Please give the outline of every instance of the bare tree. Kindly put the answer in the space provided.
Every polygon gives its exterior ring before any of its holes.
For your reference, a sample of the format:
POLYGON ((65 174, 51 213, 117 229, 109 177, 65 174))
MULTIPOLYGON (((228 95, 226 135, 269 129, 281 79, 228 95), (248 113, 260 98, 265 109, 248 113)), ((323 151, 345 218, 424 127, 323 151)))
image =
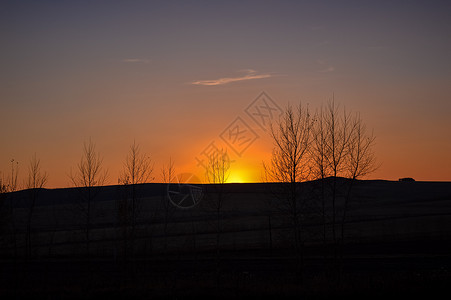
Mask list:
POLYGON ((316 113, 315 118, 315 126, 313 127, 312 136, 313 141, 310 154, 312 159, 313 178, 320 179, 320 191, 321 215, 323 227, 322 232, 323 245, 325 246, 327 242, 327 228, 326 205, 326 200, 325 181, 326 177, 330 176, 327 161, 328 154, 326 146, 327 145, 328 133, 326 129, 325 122, 325 112, 323 106, 321 106, 319 112, 316 113))
POLYGON ((103 169, 103 159, 97 151, 94 143, 90 140, 84 142, 82 156, 80 161, 77 165, 76 173, 71 172, 69 176, 75 187, 79 187, 82 202, 79 207, 85 216, 86 228, 85 226, 86 242, 86 250, 89 258, 90 252, 90 238, 92 210, 92 201, 97 195, 98 191, 94 191, 94 187, 103 185, 107 178, 107 171, 103 169))
POLYGON ((308 108, 304 108, 300 104, 295 111, 290 105, 286 109, 283 115, 278 121, 275 127, 271 125, 271 133, 274 144, 272 158, 269 164, 263 164, 266 175, 271 181, 283 183, 284 191, 283 189, 282 209, 289 215, 293 232, 293 243, 298 260, 298 267, 302 267, 302 202, 300 198, 301 191, 298 183, 308 180, 311 175, 310 153, 309 151, 311 143, 311 133, 313 125, 313 119, 310 114, 308 108))
POLYGON ((348 158, 345 172, 347 173, 346 177, 354 180, 365 176, 377 170, 379 166, 376 162, 376 157, 373 148, 375 144, 375 139, 374 132, 368 133, 365 124, 358 113, 354 118, 353 133, 347 150, 348 158))
POLYGON ((30 161, 28 168, 28 177, 25 185, 30 191, 30 200, 31 200, 27 218, 26 244, 27 253, 27 257, 31 257, 32 251, 31 235, 32 229, 32 217, 33 215, 37 197, 40 189, 44 187, 46 183, 48 178, 47 173, 41 171, 40 160, 36 158, 36 154, 34 154, 30 161))
POLYGON ((161 169, 161 174, 163 182, 163 183, 167 183, 169 184, 173 182, 175 178, 175 171, 174 162, 172 159, 172 157, 170 157, 167 165, 163 165, 163 166, 161 169))
POLYGON ((134 185, 148 182, 153 180, 152 174, 153 170, 153 165, 151 159, 146 154, 141 152, 139 145, 134 141, 130 147, 129 152, 126 157, 122 173, 119 179, 119 182, 130 185, 134 185))
MULTIPOLYGON (((265 198, 264 206, 262 210, 263 214, 265 214, 267 218, 268 240, 268 245, 270 256, 272 256, 273 244, 273 221, 275 210, 274 211, 275 205, 274 206, 275 198, 280 198, 279 190, 275 191, 275 189, 268 185, 268 192, 272 194, 271 196, 265 198)), ((261 181, 265 183, 271 182, 274 180, 270 180, 266 171, 265 172, 266 167, 265 162, 262 162, 263 167, 263 171, 261 175, 261 181)))
POLYGON ((39 158, 38 160, 35 153, 34 156, 31 158, 30 163, 28 169, 28 178, 26 183, 26 187, 29 189, 36 189, 43 188, 47 181, 47 177, 48 179, 47 173, 42 173, 41 171, 40 162, 39 158))
POLYGON ((328 103, 326 112, 323 120, 327 137, 325 140, 326 157, 326 166, 330 175, 332 178, 331 191, 332 209, 331 213, 332 221, 332 238, 334 246, 334 258, 337 258, 338 245, 337 226, 337 215, 338 217, 337 202, 338 194, 341 187, 339 181, 339 175, 343 176, 347 166, 349 144, 351 143, 355 128, 356 123, 352 121, 352 116, 343 106, 342 113, 340 110, 340 106, 336 104, 334 100, 333 100, 328 103))
MULTIPOLYGON (((122 172, 118 180, 120 184, 124 187, 126 197, 123 209, 125 214, 125 227, 131 226, 130 235, 131 241, 130 245, 131 249, 130 250, 133 255, 134 251, 134 245, 136 230, 137 213, 140 209, 140 198, 138 186, 140 184, 146 183, 152 180, 153 165, 151 159, 144 152, 142 154, 138 144, 134 141, 130 148, 125 160, 122 172), (129 198, 131 203, 129 204, 129 198)), ((127 238, 127 232, 125 238, 125 242, 127 238)))
POLYGON ((7 180, 5 180, 0 171, 0 192, 1 194, 9 192, 8 191, 8 187, 7 180))
POLYGON ((228 154, 226 150, 222 149, 218 149, 218 151, 209 156, 205 174, 208 182, 212 184, 222 184, 226 183, 230 175, 230 159, 228 154))
POLYGON ((18 184, 18 178, 19 166, 19 162, 15 161, 15 159, 11 159, 11 173, 10 177, 8 181, 8 192, 12 192, 17 191, 19 187, 18 184))
POLYGON ((213 198, 211 202, 216 214, 216 239, 217 253, 219 253, 219 249, 221 229, 221 210, 223 205, 224 195, 224 185, 227 181, 230 174, 230 159, 228 154, 226 150, 222 149, 218 149, 218 151, 209 156, 206 170, 206 174, 207 182, 213 185, 215 191, 216 197, 213 198))
POLYGON ((220 262, 221 258, 220 253, 220 239, 222 232, 222 210, 225 197, 224 192, 224 185, 227 181, 230 174, 230 158, 226 150, 222 149, 218 149, 209 156, 208 159, 205 176, 207 180, 214 192, 209 202, 213 209, 216 215, 215 229, 216 231, 216 248, 217 270, 217 285, 219 288, 220 280, 220 262))
POLYGON ((13 159, 11 159, 11 170, 10 174, 6 178, 0 171, 0 192, 4 193, 13 192, 17 190, 18 188, 18 173, 19 169, 18 167, 19 163, 13 159))
POLYGON ((5 195, 8 191, 8 187, 9 189, 7 182, 3 176, 1 172, 0 173, 0 236, 2 239, 6 231, 6 227, 8 220, 8 211, 6 203, 6 197, 5 195))
POLYGON ((339 244, 343 244, 344 234, 344 228, 351 192, 356 180, 376 170, 375 161, 375 156, 372 150, 375 138, 373 134, 368 134, 362 120, 358 114, 352 114, 332 100, 327 103, 326 109, 321 108, 316 117, 316 121, 313 133, 313 146, 311 152, 315 179, 321 179, 321 200, 323 223, 323 240, 326 244, 327 228, 326 224, 330 223, 334 255, 334 259, 337 260, 339 244), (328 197, 331 202, 330 215, 327 215, 325 202, 328 197), (339 205, 337 205, 338 199, 344 199, 339 205), (341 225, 341 236, 337 233, 341 225))
POLYGON ((341 225, 341 243, 344 243, 344 230, 348 208, 352 189, 357 179, 365 176, 375 171, 378 167, 373 149, 375 142, 374 132, 368 133, 365 125, 359 114, 356 114, 353 119, 353 126, 352 124, 353 131, 346 150, 347 156, 344 173, 346 178, 350 179, 347 190, 342 214, 341 225))
POLYGON ((4 218, 5 226, 8 222, 10 229, 14 252, 14 257, 17 258, 18 250, 17 244, 16 227, 16 222, 14 210, 14 196, 13 192, 17 191, 19 188, 18 184, 19 162, 14 159, 11 159, 11 171, 8 178, 2 177, 2 183, 0 184, 2 191, 3 206, 4 218), (4 193, 8 193, 7 197, 4 193))
MULTIPOLYGON (((164 252, 167 253, 168 224, 170 216, 173 211, 173 206, 169 204, 169 199, 167 198, 166 189, 163 193, 162 202, 162 207, 164 216, 164 223, 163 232, 165 241, 164 242, 164 252)), ((176 180, 175 175, 175 171, 174 162, 171 157, 170 157, 167 165, 163 165, 161 170, 161 174, 163 182, 169 185, 176 180)))

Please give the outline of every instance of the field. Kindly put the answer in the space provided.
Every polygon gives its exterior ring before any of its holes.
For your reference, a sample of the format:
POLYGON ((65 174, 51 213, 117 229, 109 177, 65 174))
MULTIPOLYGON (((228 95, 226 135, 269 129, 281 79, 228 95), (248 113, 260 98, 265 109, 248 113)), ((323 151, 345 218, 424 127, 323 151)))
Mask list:
MULTIPOLYGON (((2 195, 1 271, 0 293, 6 296, 73 299, 84 298, 172 298, 189 297, 246 298, 260 296, 289 297, 366 296, 377 297, 397 293, 404 295, 430 295, 440 292, 451 294, 451 183, 425 182, 356 181, 349 193, 349 181, 337 178, 337 196, 334 210, 329 191, 333 179, 297 184, 301 243, 294 243, 292 211, 286 201, 286 187, 281 184, 256 184, 197 185, 201 192, 193 196, 200 202, 192 207, 175 207, 168 198, 168 192, 178 187, 162 184, 146 184, 135 187, 135 214, 130 212, 131 195, 119 185, 92 189, 89 235, 87 235, 86 190, 75 188, 18 192, 2 195)), ((189 194, 189 187, 183 186, 181 192, 189 194)))

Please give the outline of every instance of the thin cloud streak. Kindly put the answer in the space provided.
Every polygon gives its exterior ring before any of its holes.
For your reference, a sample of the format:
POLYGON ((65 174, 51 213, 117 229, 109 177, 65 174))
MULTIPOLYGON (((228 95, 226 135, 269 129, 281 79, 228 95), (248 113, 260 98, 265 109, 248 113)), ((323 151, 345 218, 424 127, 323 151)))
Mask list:
POLYGON ((274 75, 268 73, 264 74, 257 74, 257 71, 251 69, 248 69, 244 70, 240 70, 240 72, 246 72, 247 74, 243 76, 233 77, 227 77, 211 80, 202 80, 191 82, 191 84, 196 85, 212 86, 228 84, 229 83, 243 81, 247 80, 260 79, 273 77, 274 75))
POLYGON ((320 71, 319 69, 318 72, 323 73, 325 73, 334 72, 335 70, 334 66, 330 65, 329 66, 325 60, 318 59, 317 62, 319 65, 323 67, 320 71))
POLYGON ((321 70, 318 72, 323 73, 327 73, 335 71, 335 68, 332 66, 331 66, 326 69, 321 70))
POLYGON ((147 64, 151 62, 151 60, 147 59, 131 58, 126 58, 128 59, 123 59, 122 62, 129 63, 142 63, 147 64))

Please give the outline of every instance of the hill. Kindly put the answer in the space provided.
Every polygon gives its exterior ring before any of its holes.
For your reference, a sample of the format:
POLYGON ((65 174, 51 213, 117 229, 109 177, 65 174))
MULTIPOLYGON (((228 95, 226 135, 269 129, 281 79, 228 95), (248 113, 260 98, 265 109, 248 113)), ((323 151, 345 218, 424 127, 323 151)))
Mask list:
MULTIPOLYGON (((292 216, 286 197, 287 186, 283 184, 269 183, 182 186, 153 183, 135 186, 135 213, 132 221, 130 187, 116 186, 97 187, 91 190, 89 247, 87 247, 86 190, 81 188, 26 190, 3 195, 2 202, 3 218, 0 251, 4 279, 18 264, 26 266, 50 266, 51 279, 61 272, 62 265, 78 277, 83 272, 78 268, 84 264, 95 267, 104 277, 107 272, 123 278, 124 274, 116 268, 133 263, 133 273, 152 278, 158 274, 178 278, 178 274, 196 274, 207 287, 216 286, 203 277, 221 268, 230 293, 229 282, 271 282, 274 274, 291 278, 299 269, 294 267, 299 258, 294 241, 292 216), (217 210, 218 198, 222 198, 221 207, 217 210), (260 279, 253 279, 252 274, 260 274, 260 279), (177 271, 168 275, 167 268, 177 271), (36 195, 33 208, 32 194, 36 195)), ((432 272, 447 272, 451 266, 451 182, 425 182, 355 181, 349 190, 349 180, 339 178, 297 184, 298 207, 302 241, 302 271, 306 274, 326 274, 338 261, 348 277, 360 272, 367 274, 402 272, 411 269, 432 272), (331 201, 330 189, 334 180, 337 187, 335 205, 331 201), (335 238, 333 218, 335 210, 335 238)), ((155 287, 160 296, 167 296, 168 289, 155 287)), ((411 281, 410 274, 403 279, 403 283, 411 281)), ((298 288, 287 287, 290 295, 298 288)), ((275 283, 274 292, 279 291, 280 285, 275 283)))

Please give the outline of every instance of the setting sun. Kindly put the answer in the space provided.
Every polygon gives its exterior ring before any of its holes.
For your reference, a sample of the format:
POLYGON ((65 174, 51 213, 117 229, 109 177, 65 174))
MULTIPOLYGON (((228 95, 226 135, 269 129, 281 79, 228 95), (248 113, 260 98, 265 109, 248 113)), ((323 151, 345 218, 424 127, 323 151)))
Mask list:
MULTIPOLYGON (((226 183, 247 183, 256 182, 260 181, 260 168, 261 162, 254 157, 259 157, 256 151, 251 151, 240 158, 235 156, 231 156, 232 162, 228 171, 228 175, 226 183)), ((256 144, 255 147, 259 147, 256 144)))
POLYGON ((227 183, 242 183, 247 182, 247 181, 243 175, 243 173, 239 172, 241 173, 237 173, 231 174, 227 180, 227 183))
POLYGON ((232 166, 230 170, 228 178, 226 182, 229 183, 247 183, 254 182, 258 181, 257 171, 252 168, 248 167, 245 163, 241 163, 238 165, 232 166))

